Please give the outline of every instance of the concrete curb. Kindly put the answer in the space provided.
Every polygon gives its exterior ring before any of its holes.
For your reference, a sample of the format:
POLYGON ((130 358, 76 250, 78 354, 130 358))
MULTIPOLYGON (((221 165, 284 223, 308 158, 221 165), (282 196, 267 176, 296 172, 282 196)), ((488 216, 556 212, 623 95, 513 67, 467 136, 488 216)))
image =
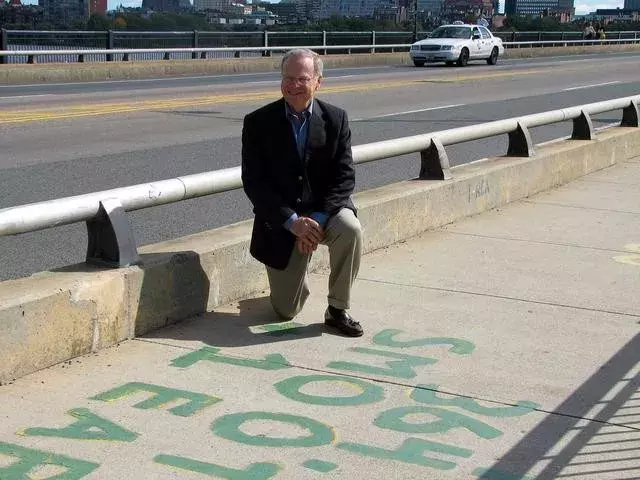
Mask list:
MULTIPOLYGON (((134 62, 42 64, 29 65, 25 64, 16 65, 11 64, 0 66, 0 85, 7 85, 122 80, 199 75, 270 72, 280 70, 280 57, 260 57, 217 60, 177 60, 134 62)), ((511 48, 506 50, 503 58, 526 58, 610 52, 640 51, 640 44, 635 45, 588 45, 577 47, 511 48)), ((340 55, 329 55, 322 57, 327 68, 387 65, 411 65, 407 52, 401 53, 387 53, 340 55)))
MULTIPOLYGON (((267 286, 264 268, 250 257, 248 250, 251 220, 141 248, 142 265, 118 270, 103 270, 81 264, 50 272, 42 272, 27 278, 0 283, 0 382, 5 382, 59 362, 109 346, 121 341, 210 310, 217 306, 264 290, 267 286)), ((482 212, 557 186, 594 171, 640 155, 640 133, 639 129, 619 127, 600 131, 594 141, 563 140, 537 146, 537 154, 534 158, 496 157, 453 168, 454 179, 449 181, 406 181, 360 193, 354 197, 365 232, 365 252, 370 252, 462 218, 482 212)), ((326 248, 313 258, 312 268, 326 266, 328 259, 326 248)))

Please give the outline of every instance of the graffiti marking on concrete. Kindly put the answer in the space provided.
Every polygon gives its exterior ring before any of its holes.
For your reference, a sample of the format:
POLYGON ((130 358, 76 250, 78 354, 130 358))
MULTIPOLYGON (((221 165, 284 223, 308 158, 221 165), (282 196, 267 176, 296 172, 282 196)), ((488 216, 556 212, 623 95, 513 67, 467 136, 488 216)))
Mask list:
POLYGON ((328 406, 344 406, 361 405, 375 403, 384 398, 384 391, 382 387, 373 383, 355 378, 332 375, 310 375, 302 376, 290 377, 275 384, 274 387, 278 392, 289 399, 303 403, 328 406), (301 389, 309 383, 328 382, 335 384, 344 384, 355 388, 358 394, 353 396, 327 396, 311 395, 300 392, 301 389))
POLYGON ((0 478, 3 480, 23 480, 27 478, 32 478, 31 473, 35 470, 50 466, 56 467, 64 469, 63 472, 53 478, 68 480, 77 480, 82 478, 99 467, 99 464, 55 454, 50 452, 31 449, 8 443, 0 442, 0 454, 7 455, 11 457, 15 457, 17 461, 6 467, 0 468, 0 478))
POLYGON ((221 349, 213 347, 203 347, 203 348, 172 360, 171 365, 175 367, 182 368, 189 367, 198 362, 203 361, 207 361, 217 363, 224 363, 243 367, 254 368, 264 370, 278 370, 292 367, 287 360, 279 353, 266 355, 264 359, 255 360, 225 355, 219 353, 221 349))
POLYGON ((135 382, 131 382, 90 398, 92 400, 98 400, 108 402, 113 401, 140 391, 150 392, 155 394, 148 399, 132 406, 135 408, 142 409, 155 409, 179 399, 189 400, 185 403, 168 410, 174 415, 186 417, 194 415, 196 412, 221 401, 220 398, 199 393, 165 387, 157 385, 135 382))
POLYGON ((134 441, 138 436, 138 434, 126 429, 111 421, 95 414, 85 408, 77 408, 66 412, 79 420, 64 428, 47 428, 41 427, 29 428, 17 433, 29 436, 38 436, 57 437, 86 440, 100 440, 130 442, 134 441))

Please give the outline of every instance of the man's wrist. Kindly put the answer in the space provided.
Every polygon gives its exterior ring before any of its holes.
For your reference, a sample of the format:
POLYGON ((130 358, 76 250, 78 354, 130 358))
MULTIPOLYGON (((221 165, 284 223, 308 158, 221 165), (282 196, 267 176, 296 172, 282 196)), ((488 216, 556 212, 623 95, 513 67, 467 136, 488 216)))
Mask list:
POLYGON ((321 212, 314 212, 310 215, 310 219, 311 218, 317 222, 322 228, 324 228, 328 220, 329 216, 327 213, 321 212))
POLYGON ((297 213, 294 212, 285 222, 283 225, 286 230, 291 231, 291 228, 294 222, 299 218, 297 214, 297 213))

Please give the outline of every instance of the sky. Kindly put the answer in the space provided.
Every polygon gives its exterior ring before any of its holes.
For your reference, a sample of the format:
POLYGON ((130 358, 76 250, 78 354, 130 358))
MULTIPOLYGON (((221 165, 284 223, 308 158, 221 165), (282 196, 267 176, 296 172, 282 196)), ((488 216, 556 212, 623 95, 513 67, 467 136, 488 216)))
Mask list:
MULTIPOLYGON (((575 0, 576 15, 583 15, 596 10, 597 9, 603 9, 622 8, 624 4, 624 0, 575 0)), ((108 9, 111 10, 116 8, 120 5, 127 7, 138 7, 142 5, 142 0, 108 0, 108 9)), ((37 4, 37 0, 22 0, 22 4, 37 4)), ((275 0, 265 0, 273 3, 277 3, 275 0)), ((500 4, 505 4, 502 0, 500 4)))

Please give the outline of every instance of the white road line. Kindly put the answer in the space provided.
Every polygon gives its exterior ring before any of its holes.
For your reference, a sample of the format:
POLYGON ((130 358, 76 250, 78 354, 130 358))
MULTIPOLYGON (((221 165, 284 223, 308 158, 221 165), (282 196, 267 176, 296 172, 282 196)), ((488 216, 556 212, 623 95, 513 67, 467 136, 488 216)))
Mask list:
POLYGON ((464 104, 451 104, 453 105, 448 105, 414 110, 398 112, 380 115, 372 117, 352 119, 352 122, 360 121, 393 116, 397 116, 428 111, 438 110, 457 107, 466 105, 464 104))
POLYGON ((574 90, 583 89, 601 86, 616 84, 620 83, 620 81, 611 81, 613 82, 608 82, 596 84, 587 85, 563 89, 563 91, 570 91, 574 90))
POLYGON ((31 95, 26 95, 6 96, 0 96, 0 99, 13 99, 24 98, 41 97, 56 96, 53 94, 35 94, 31 95))

